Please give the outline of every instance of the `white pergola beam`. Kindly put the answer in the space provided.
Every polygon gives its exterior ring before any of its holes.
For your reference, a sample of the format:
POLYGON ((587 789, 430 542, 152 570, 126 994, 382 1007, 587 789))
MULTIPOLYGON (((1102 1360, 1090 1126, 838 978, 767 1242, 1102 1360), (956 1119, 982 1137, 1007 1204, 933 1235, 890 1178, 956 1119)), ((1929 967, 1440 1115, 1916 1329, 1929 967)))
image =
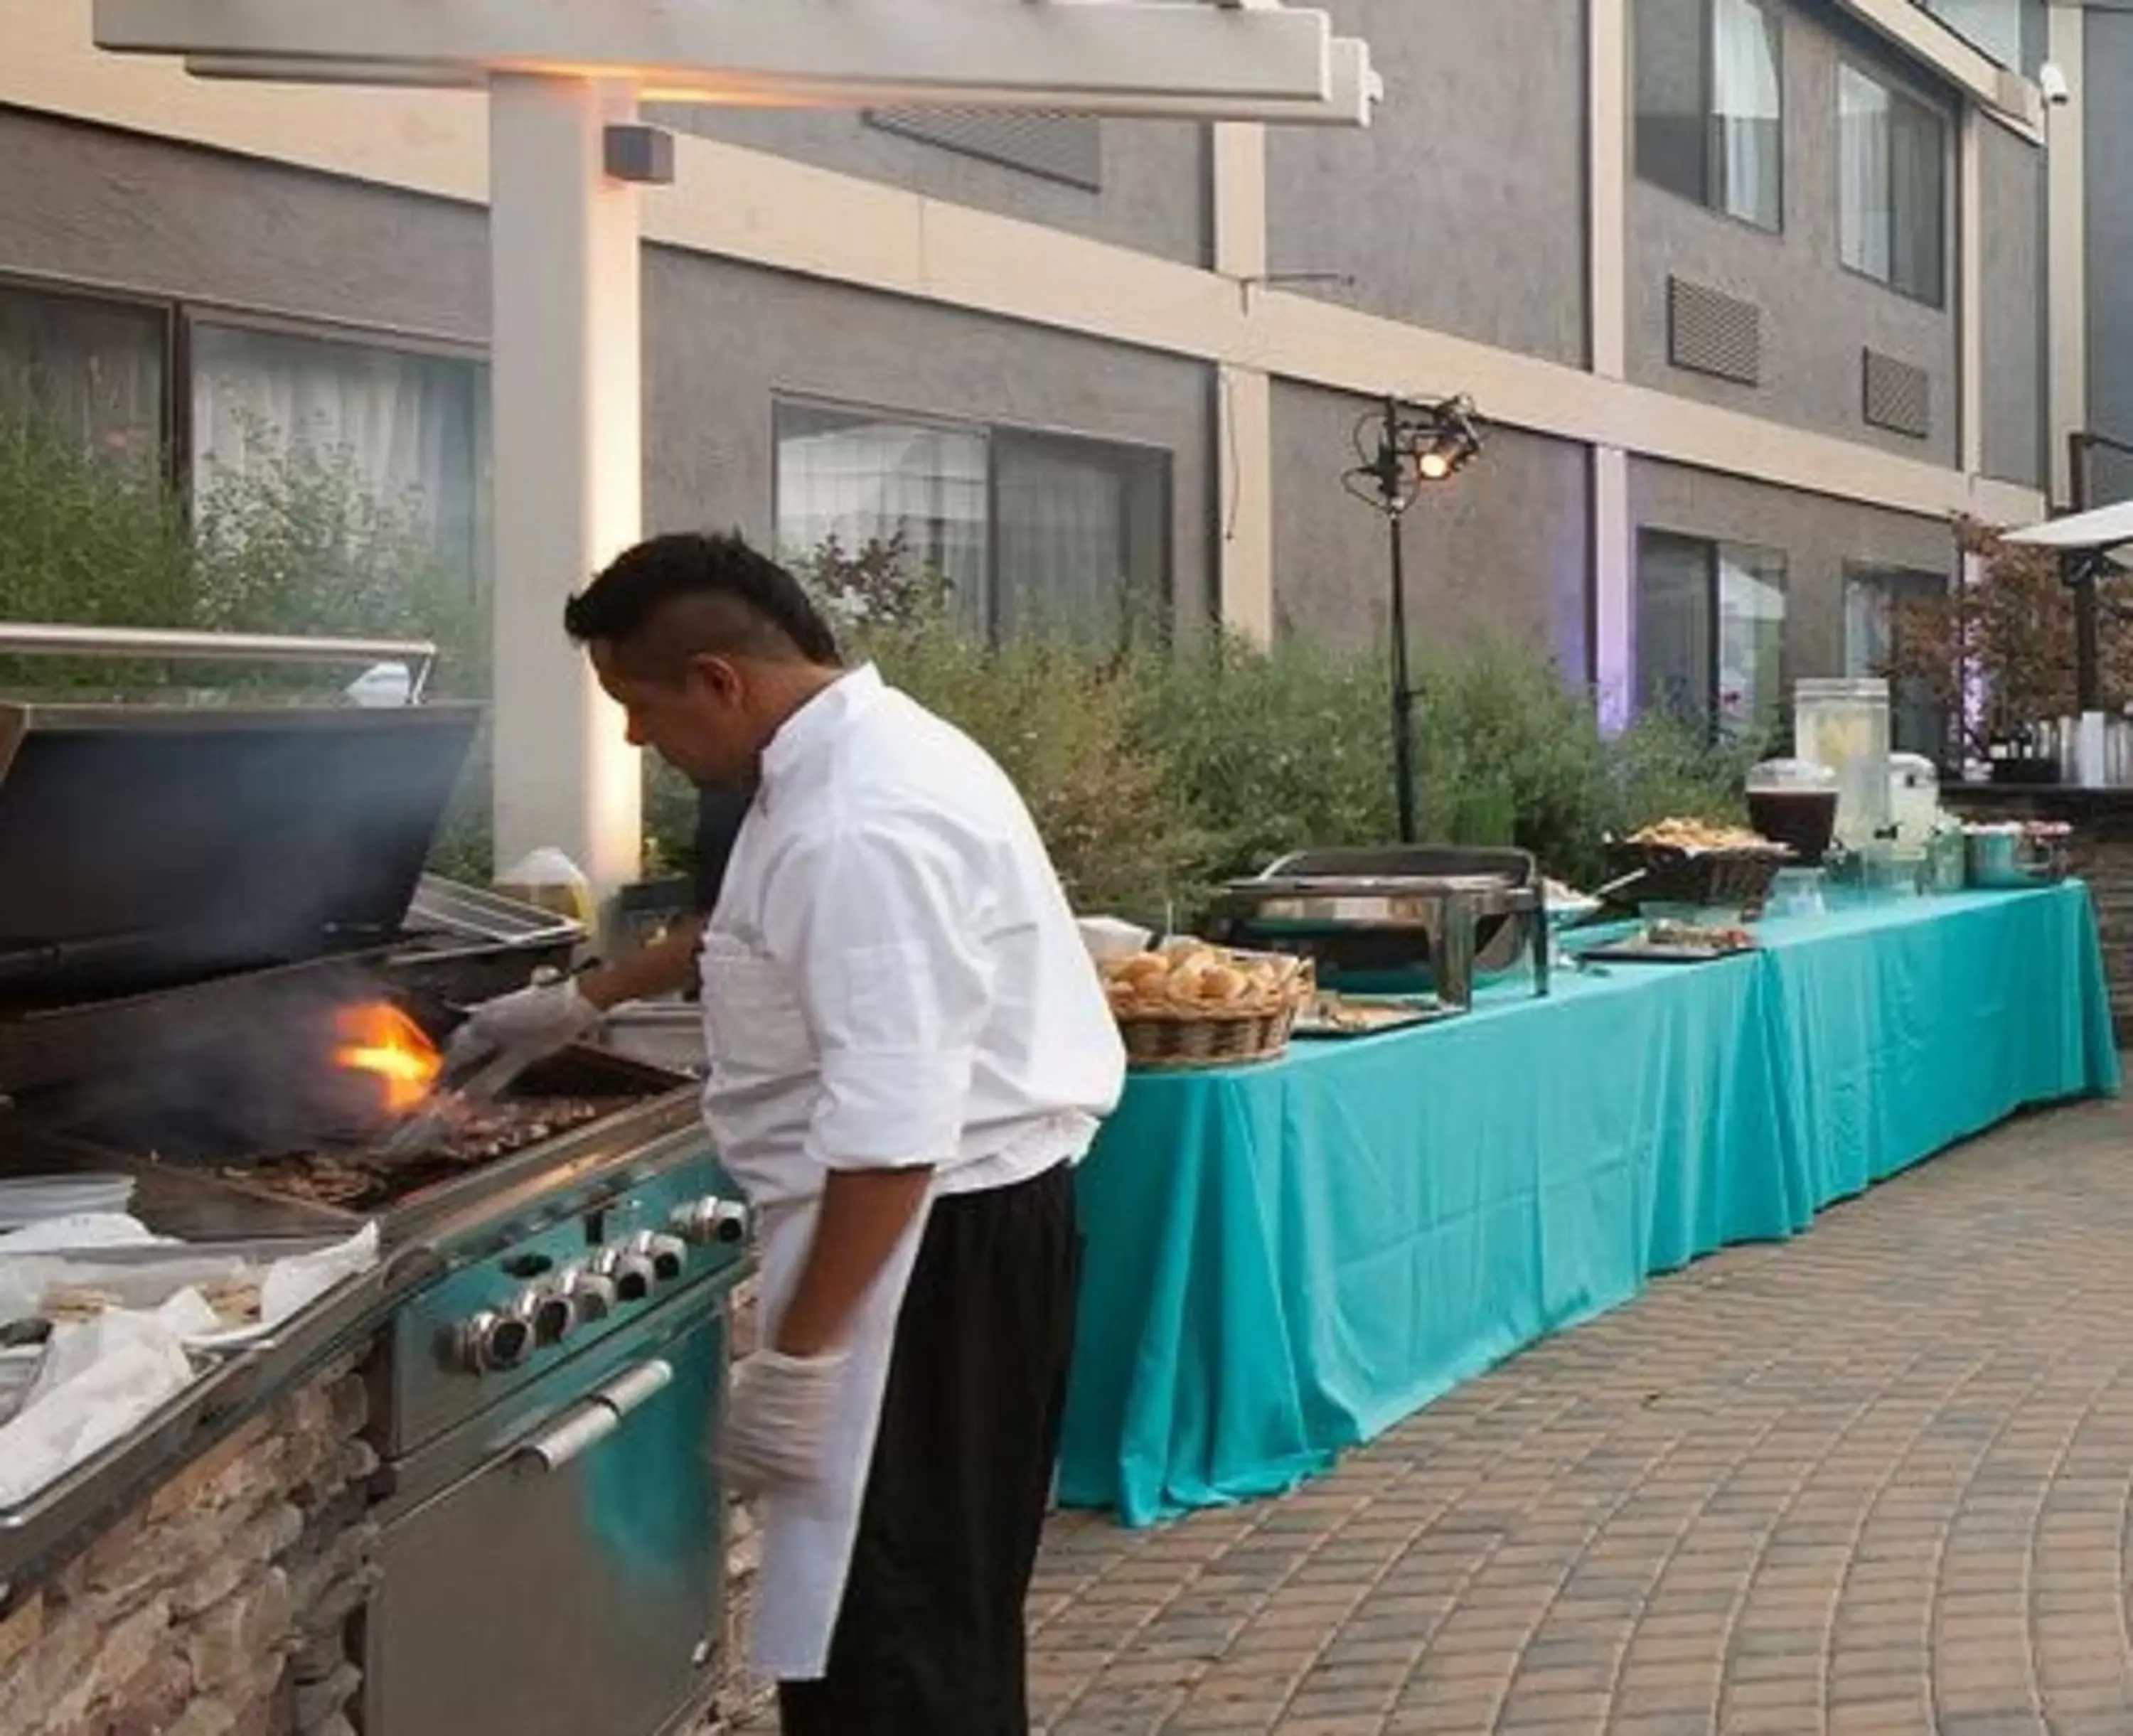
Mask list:
POLYGON ((96 0, 97 44, 116 51, 346 64, 382 70, 396 65, 477 68, 485 73, 610 78, 649 89, 685 82, 691 89, 867 86, 1043 94, 1052 106, 1076 106, 1105 95, 1323 103, 1329 97, 1331 24, 1322 12, 1146 0, 96 0))
MULTIPOLYGON (((643 101, 752 108, 951 108, 1009 112, 1052 111, 1062 106, 1056 94, 986 88, 890 84, 876 80, 858 84, 688 79, 664 75, 635 87, 643 101)), ((1109 118, 1200 119, 1286 125, 1367 127, 1384 93, 1383 80, 1372 66, 1366 43, 1336 37, 1329 46, 1329 94, 1321 100, 1247 99, 1104 94, 1077 99, 1074 112, 1109 118)), ((258 56, 188 55, 185 65, 195 77, 301 84, 357 84, 416 89, 479 90, 491 75, 478 66, 290 60, 258 56)))

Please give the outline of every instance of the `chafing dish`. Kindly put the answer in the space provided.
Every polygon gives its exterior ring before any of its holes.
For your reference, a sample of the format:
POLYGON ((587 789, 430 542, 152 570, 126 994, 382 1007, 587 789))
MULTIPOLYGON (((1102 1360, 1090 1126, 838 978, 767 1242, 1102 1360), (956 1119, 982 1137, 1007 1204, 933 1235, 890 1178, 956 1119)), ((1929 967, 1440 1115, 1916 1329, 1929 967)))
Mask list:
POLYGON ((1524 969, 1538 996, 1548 992, 1544 884, 1532 857, 1523 851, 1419 848, 1300 852, 1276 862, 1258 877, 1230 882, 1218 900, 1211 922, 1216 938, 1230 945, 1305 955, 1315 960, 1321 983, 1328 988, 1430 992, 1448 1009, 1470 1007, 1476 978, 1524 969))

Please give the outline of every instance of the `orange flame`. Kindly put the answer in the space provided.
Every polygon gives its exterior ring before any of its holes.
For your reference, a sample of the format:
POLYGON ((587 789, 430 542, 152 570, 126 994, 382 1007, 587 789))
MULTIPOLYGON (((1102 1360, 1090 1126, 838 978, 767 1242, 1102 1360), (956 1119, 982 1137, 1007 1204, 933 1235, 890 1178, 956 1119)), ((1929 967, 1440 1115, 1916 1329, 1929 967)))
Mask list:
POLYGON ((442 1068, 438 1050, 416 1022, 391 1003, 380 1002, 339 1009, 335 1022, 341 1041, 333 1057, 337 1065, 373 1076, 381 1084, 384 1108, 394 1114, 408 1113, 425 1102, 442 1068))

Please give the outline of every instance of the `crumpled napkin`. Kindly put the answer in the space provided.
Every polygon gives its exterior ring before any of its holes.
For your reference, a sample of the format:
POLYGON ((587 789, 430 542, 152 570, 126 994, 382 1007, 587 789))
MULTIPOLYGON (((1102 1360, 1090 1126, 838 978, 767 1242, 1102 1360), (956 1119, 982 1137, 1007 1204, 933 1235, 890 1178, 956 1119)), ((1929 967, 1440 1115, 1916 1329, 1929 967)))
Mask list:
POLYGON ((213 1312, 195 1291, 183 1291, 153 1312, 108 1311, 94 1320, 56 1327, 38 1373, 17 1416, 0 1429, 0 1508, 19 1504, 140 1424, 195 1377, 184 1344, 185 1334, 214 1325, 213 1312))

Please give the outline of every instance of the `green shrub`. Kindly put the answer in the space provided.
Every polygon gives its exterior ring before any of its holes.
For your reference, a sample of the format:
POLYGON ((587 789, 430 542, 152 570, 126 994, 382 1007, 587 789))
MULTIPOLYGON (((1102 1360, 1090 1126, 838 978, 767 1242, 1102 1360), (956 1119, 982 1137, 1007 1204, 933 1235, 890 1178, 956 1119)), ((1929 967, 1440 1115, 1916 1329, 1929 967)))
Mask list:
MULTIPOLYGON (((888 679, 980 741, 1020 787, 1076 904, 1154 921, 1191 921, 1212 887, 1300 847, 1388 842, 1395 832, 1388 655, 1382 647, 1341 651, 1291 637, 1268 652, 1217 634, 1165 652, 1102 652, 1065 641, 1026 639, 990 651, 962 631, 946 587, 912 575, 893 541, 849 551, 829 546, 799 568, 835 615, 855 655, 878 659, 888 679)), ((297 449, 278 464, 216 480, 192 513, 153 466, 88 450, 79 438, 0 418, 0 618, 435 638, 443 650, 435 692, 479 700, 489 692, 486 601, 473 578, 437 559, 407 503, 373 499, 344 454, 297 449)), ((1591 884, 1603 837, 1670 814, 1736 816, 1741 759, 1664 721, 1604 738, 1589 700, 1544 659, 1509 643, 1483 642, 1428 658, 1418 671, 1418 782, 1428 835, 1457 844, 1519 843, 1565 879, 1591 884)), ((475 881, 491 873, 486 733, 449 811, 432 865, 475 881)), ((682 873, 693 865, 694 790, 654 759, 645 775, 648 873, 682 873)), ((167 691, 188 678, 166 667, 0 666, 0 680, 75 693, 167 691)), ((266 671, 217 670, 215 688, 265 695, 266 671)))

